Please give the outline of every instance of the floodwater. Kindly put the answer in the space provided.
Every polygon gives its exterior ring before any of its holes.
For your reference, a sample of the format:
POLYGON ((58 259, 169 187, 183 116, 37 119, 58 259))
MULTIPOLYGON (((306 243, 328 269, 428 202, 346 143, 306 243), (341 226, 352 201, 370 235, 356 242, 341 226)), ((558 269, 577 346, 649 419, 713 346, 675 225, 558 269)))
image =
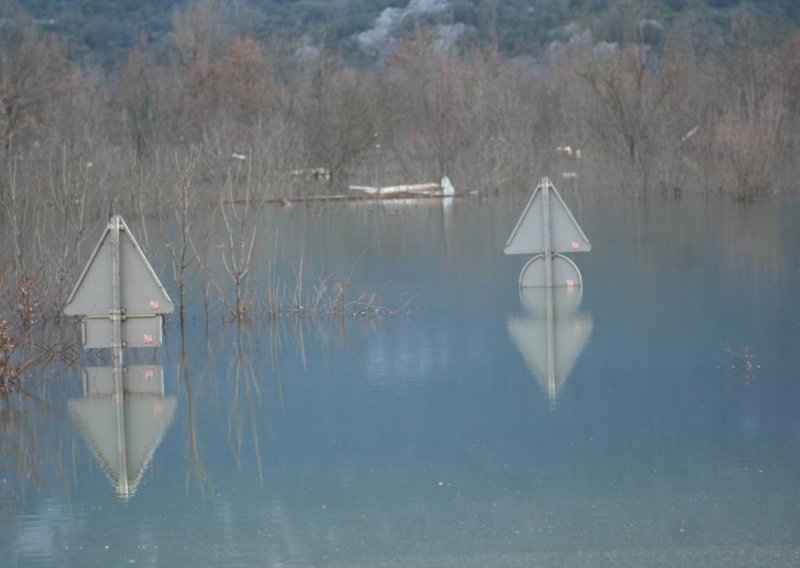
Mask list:
MULTIPOLYGON (((109 358, 84 354, 82 367, 43 371, 41 400, 6 406, 0 426, 0 561, 2 567, 215 566, 245 567, 766 566, 800 566, 800 202, 781 200, 746 205, 693 199, 639 203, 582 200, 563 194, 593 245, 591 253, 570 255, 581 269, 584 287, 555 293, 550 321, 540 295, 519 296, 516 279, 527 258, 501 252, 526 199, 480 202, 466 198, 447 204, 342 205, 267 211, 259 234, 258 259, 271 255, 276 233, 283 267, 302 257, 306 275, 352 274, 353 289, 377 292, 387 307, 410 306, 378 319, 354 317, 232 325, 205 322, 200 299, 192 298, 185 328, 170 320, 162 349, 128 355, 141 377, 157 385, 163 371, 164 393, 126 395, 120 438, 115 403, 88 388, 109 358), (124 473, 118 461, 120 443, 127 444, 124 473), (547 349, 548 320, 555 346, 547 349)), ((174 298, 169 269, 153 262, 174 298)))

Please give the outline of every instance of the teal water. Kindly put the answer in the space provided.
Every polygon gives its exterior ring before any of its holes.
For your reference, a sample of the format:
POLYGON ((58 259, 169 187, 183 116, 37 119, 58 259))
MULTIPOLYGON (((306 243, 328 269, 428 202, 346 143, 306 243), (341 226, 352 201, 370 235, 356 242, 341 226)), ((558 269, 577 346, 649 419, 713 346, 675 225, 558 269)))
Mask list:
MULTIPOLYGON (((285 267, 302 256, 306 272, 353 274, 354 288, 383 292, 387 307, 411 306, 377 320, 354 317, 234 326, 205 322, 200 299, 192 298, 186 328, 169 321, 164 346, 155 353, 133 353, 130 361, 164 368, 165 397, 140 398, 126 406, 128 435, 139 459, 130 459, 132 492, 120 497, 113 463, 104 452, 109 422, 82 417, 82 368, 47 373, 39 402, 6 406, 0 427, 0 566, 211 566, 800 566, 800 203, 784 200, 746 205, 700 200, 633 202, 582 200, 565 193, 566 199, 593 245, 591 253, 571 255, 583 273, 584 289, 573 293, 557 319, 560 354, 557 376, 551 381, 541 367, 542 310, 519 297, 516 280, 526 257, 502 255, 503 246, 526 200, 505 201, 343 206, 266 211, 258 249, 262 258, 271 253, 273 235, 280 234, 280 259, 285 267), (726 350, 752 353, 752 368, 726 350)), ((96 356, 83 356, 85 367, 100 365, 96 356)), ((155 263, 166 282, 170 273, 155 263)))

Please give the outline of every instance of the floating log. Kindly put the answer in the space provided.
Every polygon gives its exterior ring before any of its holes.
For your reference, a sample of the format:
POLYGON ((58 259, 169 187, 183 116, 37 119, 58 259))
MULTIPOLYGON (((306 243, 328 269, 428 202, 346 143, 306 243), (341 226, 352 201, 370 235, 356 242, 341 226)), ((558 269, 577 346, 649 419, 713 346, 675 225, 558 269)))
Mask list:
POLYGON ((403 195, 420 196, 443 197, 453 196, 455 192, 451 182, 446 176, 439 182, 399 185, 379 187, 356 185, 349 186, 349 190, 362 192, 368 195, 381 196, 392 196, 403 195))
MULTIPOLYGON (((292 196, 275 197, 264 199, 262 203, 278 203, 287 208, 295 203, 324 202, 346 202, 384 200, 415 199, 439 199, 457 197, 478 196, 479 192, 475 190, 456 194, 452 185, 446 176, 440 184, 417 184, 402 186, 389 186, 400 188, 414 188, 425 187, 422 191, 418 189, 411 191, 406 190, 385 192, 368 190, 377 190, 385 188, 373 188, 365 186, 349 186, 354 193, 329 195, 292 196), (437 189, 426 189, 431 186, 437 189)), ((246 200, 234 199, 228 203, 245 204, 246 200)))

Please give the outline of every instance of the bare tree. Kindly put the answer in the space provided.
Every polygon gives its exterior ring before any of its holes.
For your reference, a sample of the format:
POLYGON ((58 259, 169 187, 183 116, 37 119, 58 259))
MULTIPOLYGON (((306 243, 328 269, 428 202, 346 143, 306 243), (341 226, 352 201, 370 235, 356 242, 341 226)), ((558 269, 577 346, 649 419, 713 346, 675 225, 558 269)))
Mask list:
POLYGON ((219 203, 227 238, 223 261, 226 270, 233 284, 234 292, 234 303, 230 312, 238 322, 248 317, 252 304, 247 295, 247 278, 253 265, 253 252, 257 230, 254 218, 261 205, 254 200, 249 166, 247 169, 244 187, 244 194, 237 199, 234 190, 234 172, 229 172, 219 203))
POLYGON ((723 181, 723 190, 733 193, 738 199, 751 199, 762 195, 772 186, 786 147, 786 127, 784 121, 788 112, 785 83, 777 80, 783 68, 773 50, 759 44, 758 35, 753 22, 745 16, 734 21, 727 51, 718 57, 718 64, 722 105, 718 104, 709 129, 712 133, 707 150, 707 154, 723 181))
POLYGON ((0 140, 3 162, 7 164, 12 155, 12 145, 22 143, 23 136, 42 128, 47 102, 52 97, 57 97, 60 91, 59 78, 69 67, 63 55, 63 49, 54 38, 46 40, 39 37, 24 14, 15 4, 5 3, 0 8, 0 15, 5 23, 0 30, 0 140))
POLYGON ((190 269, 198 263, 197 247, 193 243, 192 237, 193 211, 193 202, 195 195, 194 177, 196 172, 199 149, 192 147, 186 157, 182 161, 176 151, 175 156, 176 168, 179 174, 179 178, 174 187, 176 203, 175 216, 178 231, 177 240, 172 240, 167 236, 168 230, 162 223, 163 239, 171 256, 174 276, 179 292, 179 311, 180 321, 183 322, 185 317, 186 284, 190 269))
MULTIPOLYGON (((607 148, 619 147, 635 180, 634 192, 646 196, 654 168, 654 161, 658 142, 653 128, 664 118, 662 114, 670 97, 682 83, 680 67, 646 42, 645 30, 655 4, 641 0, 626 0, 620 6, 621 41, 617 43, 582 44, 571 53, 566 63, 588 89, 588 94, 598 103, 598 120, 593 121, 596 136, 604 141, 607 148)), ((680 133, 674 132, 672 137, 678 137, 680 133)))
POLYGON ((331 180, 343 178, 374 143, 374 122, 372 116, 367 81, 359 72, 351 69, 343 69, 340 61, 324 56, 315 62, 301 78, 296 88, 306 96, 296 97, 296 93, 288 93, 288 100, 283 100, 283 107, 302 130, 308 168, 316 168, 331 180))

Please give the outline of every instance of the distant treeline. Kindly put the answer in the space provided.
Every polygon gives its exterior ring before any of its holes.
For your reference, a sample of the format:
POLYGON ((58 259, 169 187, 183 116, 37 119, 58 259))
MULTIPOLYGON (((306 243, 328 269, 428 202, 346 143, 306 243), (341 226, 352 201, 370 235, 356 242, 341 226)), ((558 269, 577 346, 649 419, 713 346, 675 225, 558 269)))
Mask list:
POLYGON ((392 46, 380 63, 362 69, 325 50, 287 51, 283 45, 256 41, 243 31, 241 6, 204 0, 175 9, 170 20, 170 49, 140 41, 116 72, 85 66, 71 58, 69 44, 57 35, 42 33, 22 10, 6 3, 0 35, 2 87, 0 198, 5 202, 28 195, 45 202, 56 184, 81 185, 92 207, 106 210, 140 206, 142 193, 153 208, 160 207, 177 179, 176 154, 196 153, 197 174, 193 179, 213 198, 231 170, 245 162, 257 196, 340 191, 350 183, 384 184, 432 181, 448 174, 458 189, 493 193, 524 189, 542 173, 563 178, 587 191, 618 191, 637 196, 694 192, 723 193, 744 199, 797 188, 798 119, 800 115, 800 35, 796 32, 779 41, 764 37, 762 23, 746 15, 732 21, 713 43, 693 18, 662 26, 656 16, 662 5, 630 0, 614 4, 605 18, 615 23, 617 42, 598 40, 590 30, 575 24, 537 60, 507 57, 493 45, 463 51, 445 48, 424 32, 392 46))
MULTIPOLYGON (((248 36, 262 43, 274 41, 295 45, 310 44, 345 57, 350 61, 369 62, 374 54, 359 44, 358 35, 376 27, 378 19, 386 9, 406 10, 408 17, 392 29, 392 39, 402 41, 410 39, 421 29, 434 33, 437 27, 459 28, 459 45, 466 49, 493 44, 505 55, 539 55, 553 40, 563 39, 563 28, 573 21, 588 27, 605 41, 621 41, 623 32, 612 12, 620 5, 643 4, 637 0, 337 0, 217 0, 226 4, 248 36)), ((173 10, 187 8, 188 0, 17 0, 40 29, 48 33, 53 32, 70 42, 74 54, 85 60, 112 67, 124 61, 129 51, 144 38, 151 45, 166 48, 171 44, 173 10)), ((800 4, 795 0, 648 0, 651 14, 661 23, 668 26, 678 19, 690 17, 704 30, 703 34, 712 42, 725 32, 732 19, 748 14, 759 22, 764 34, 772 37, 784 35, 800 24, 800 4)))

